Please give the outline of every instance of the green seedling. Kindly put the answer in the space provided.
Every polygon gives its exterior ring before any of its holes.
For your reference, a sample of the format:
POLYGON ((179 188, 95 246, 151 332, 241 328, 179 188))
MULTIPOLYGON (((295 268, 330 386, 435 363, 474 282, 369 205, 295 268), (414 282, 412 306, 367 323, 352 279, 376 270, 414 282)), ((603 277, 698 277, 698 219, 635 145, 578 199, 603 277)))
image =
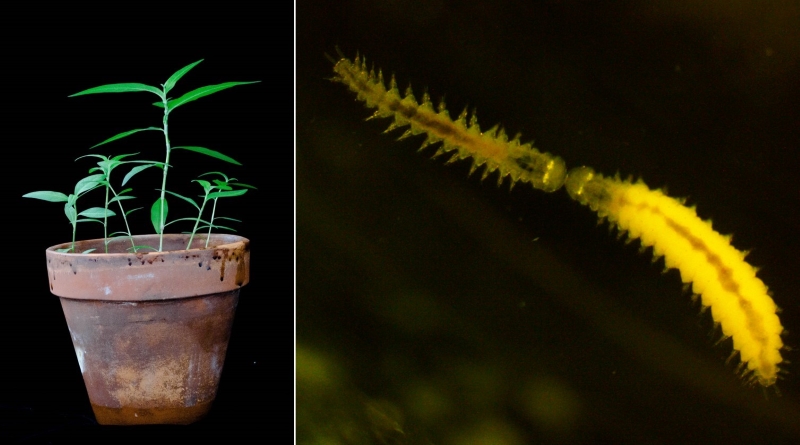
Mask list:
POLYGON ((199 179, 193 180, 202 186, 204 191, 204 195, 198 195, 203 199, 202 204, 198 205, 193 199, 168 191, 167 192, 188 202, 198 210, 198 218, 183 218, 177 219, 166 224, 167 225, 184 220, 195 221, 193 231, 184 233, 190 233, 191 235, 187 245, 187 250, 191 245, 192 241, 197 231, 208 228, 209 232, 206 241, 205 247, 208 247, 208 242, 212 228, 228 230, 236 232, 232 228, 220 225, 214 224, 215 219, 222 219, 240 222, 241 221, 233 218, 216 216, 217 202, 219 198, 240 196, 245 194, 248 189, 256 189, 256 187, 241 183, 235 183, 236 178, 229 178, 221 172, 208 172, 199 176, 204 176, 215 174, 222 176, 225 180, 214 179, 214 186, 208 181, 199 179), (206 205, 209 201, 213 201, 211 217, 209 221, 202 220, 202 216, 206 205), (232 187, 243 187, 239 189, 235 189, 232 187), (201 227, 200 223, 204 223, 201 227))
MULTIPOLYGON (((168 209, 167 194, 178 197, 193 204, 199 211, 197 218, 180 218, 171 222, 190 220, 195 221, 191 239, 199 229, 214 228, 232 230, 228 227, 214 224, 217 198, 243 195, 251 186, 233 182, 220 172, 207 173, 221 175, 224 180, 215 179, 214 184, 200 179, 194 181, 202 185, 205 191, 202 205, 198 205, 192 200, 166 188, 171 155, 173 150, 187 150, 240 166, 238 161, 218 151, 199 146, 172 146, 170 141, 168 119, 171 113, 180 106, 201 98, 235 86, 256 83, 261 81, 241 82, 229 82, 197 88, 174 99, 167 95, 182 77, 203 60, 202 59, 178 70, 159 88, 139 83, 121 83, 98 86, 74 94, 69 97, 103 93, 148 92, 157 95, 160 100, 152 104, 163 109, 162 127, 137 128, 117 134, 91 147, 92 149, 143 131, 159 131, 163 133, 165 144, 165 158, 163 162, 122 160, 139 153, 109 157, 93 154, 82 156, 99 158, 98 167, 93 167, 88 173, 96 173, 82 179, 77 183, 73 194, 67 195, 59 192, 41 191, 28 193, 22 196, 53 202, 65 202, 65 212, 73 228, 72 246, 62 251, 74 251, 77 226, 78 222, 96 222, 103 225, 106 250, 110 240, 120 236, 130 238, 132 251, 144 248, 155 248, 148 246, 135 246, 127 217, 130 213, 141 208, 125 211, 122 204, 124 200, 135 199, 128 193, 133 189, 129 188, 116 192, 111 182, 111 171, 122 164, 138 164, 128 172, 121 183, 122 188, 136 174, 151 167, 157 167, 162 170, 161 187, 156 188, 161 194, 150 207, 151 224, 159 237, 158 251, 163 250, 163 233, 167 224, 168 209), (101 186, 105 191, 104 206, 90 208, 78 213, 76 205, 78 198, 101 186), (125 223, 125 230, 108 235, 108 218, 117 214, 108 207, 116 202, 125 223), (212 214, 208 222, 202 219, 203 211, 208 200, 213 200, 212 214), (242 187, 234 190, 233 186, 242 187)), ((215 217, 219 219, 237 220, 231 218, 215 217)))
MULTIPOLYGON (((60 252, 74 251, 77 227, 77 223, 82 222, 103 222, 95 218, 110 216, 115 214, 106 209, 97 207, 91 208, 78 213, 77 208, 77 200, 82 196, 100 186, 103 178, 103 174, 94 174, 86 177, 78 181, 74 188, 74 193, 67 195, 61 192, 49 191, 39 191, 27 193, 23 197, 39 199, 51 202, 65 202, 64 211, 72 227, 72 239, 70 248, 59 249, 60 252), (78 219, 79 216, 84 216, 84 219, 78 219)), ((95 249, 90 249, 81 253, 89 253, 95 249)))

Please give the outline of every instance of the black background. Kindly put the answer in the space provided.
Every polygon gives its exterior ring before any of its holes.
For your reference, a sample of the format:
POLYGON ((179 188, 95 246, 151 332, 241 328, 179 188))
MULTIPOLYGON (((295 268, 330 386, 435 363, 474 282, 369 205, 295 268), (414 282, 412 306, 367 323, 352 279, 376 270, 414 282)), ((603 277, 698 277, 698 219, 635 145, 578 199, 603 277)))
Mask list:
MULTIPOLYGON (((3 294, 1 333, 5 349, 0 389, 0 443, 99 443, 211 441, 263 438, 280 415, 266 410, 283 393, 281 426, 289 422, 290 378, 290 247, 289 228, 291 140, 290 109, 289 8, 283 9, 283 39, 272 38, 265 13, 234 9, 178 11, 169 9, 116 11, 117 5, 103 11, 16 11, 3 19, 9 20, 2 50, 4 91, 2 101, 4 200, 4 249, 10 255, 2 276, 9 287, 3 294), (187 151, 175 151, 167 188, 192 197, 202 190, 190 181, 203 172, 220 170, 259 189, 221 204, 220 214, 243 220, 234 224, 235 232, 252 240, 251 283, 242 290, 218 396, 209 417, 192 426, 104 427, 96 425, 58 299, 49 293, 45 268, 44 248, 70 240, 71 230, 60 204, 20 198, 33 190, 53 190, 70 193, 76 181, 86 175, 94 161, 74 159, 89 152, 110 155, 140 152, 139 159, 163 159, 163 141, 157 132, 144 132, 90 151, 89 147, 123 130, 161 125, 162 110, 150 105, 156 97, 146 93, 108 94, 66 98, 70 94, 107 83, 136 82, 158 86, 179 68, 200 59, 206 59, 178 82, 171 97, 201 86, 223 82, 261 80, 259 84, 235 87, 183 106, 170 116, 170 134, 173 145, 198 145, 217 150, 237 159, 243 166, 227 164, 187 151)), ((159 172, 144 172, 130 183, 141 206, 150 207, 160 183, 159 172)), ((146 211, 131 214, 133 233, 153 233, 146 211)), ((100 225, 79 224, 78 239, 102 237, 100 225)), ((190 216, 190 210, 170 199, 170 218, 190 216)), ((100 195, 79 200, 80 206, 100 205, 100 195)), ((115 180, 120 182, 127 168, 114 170, 115 180)), ((190 230, 175 224, 173 231, 190 230)))
MULTIPOLYGON (((562 156, 570 167, 587 164, 604 173, 643 178, 651 187, 668 187, 671 195, 685 198, 722 233, 734 233, 734 246, 746 251, 780 307, 786 343, 797 348, 800 322, 798 239, 800 212, 800 12, 796 2, 715 2, 469 1, 300 1, 297 28, 297 316, 298 376, 313 376, 312 365, 328 362, 352 393, 345 406, 381 401, 405 429, 407 443, 479 443, 484 431, 510 431, 508 443, 795 443, 800 434, 800 393, 796 351, 783 350, 788 374, 778 385, 782 394, 744 386, 726 361, 731 341, 715 346, 720 333, 684 292, 676 270, 660 275, 664 264, 615 239, 589 210, 571 202, 563 190, 549 195, 524 185, 496 187, 494 175, 482 184, 478 176, 467 178, 468 161, 449 166, 415 151, 422 138, 394 142, 399 133, 381 134, 389 121, 362 121, 370 114, 343 85, 329 82, 332 65, 323 55, 336 55, 336 45, 350 58, 359 50, 387 76, 395 72, 402 89, 410 82, 418 98, 426 87, 435 101, 445 95, 451 115, 475 106, 484 129, 499 123, 540 148, 562 156), (551 388, 578 406, 568 426, 555 432, 528 414, 529 388, 551 388), (425 416, 414 407, 421 387, 449 408, 425 416)), ((341 426, 332 410, 315 412, 316 404, 331 402, 307 385, 298 387, 298 432, 305 441, 341 426)))

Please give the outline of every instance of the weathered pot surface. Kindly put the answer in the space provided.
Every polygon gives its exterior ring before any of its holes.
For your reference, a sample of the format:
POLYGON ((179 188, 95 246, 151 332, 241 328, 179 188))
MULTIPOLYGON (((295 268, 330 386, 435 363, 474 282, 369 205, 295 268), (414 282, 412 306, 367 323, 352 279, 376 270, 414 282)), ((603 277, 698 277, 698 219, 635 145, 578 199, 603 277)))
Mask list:
MULTIPOLYGON (((57 245, 46 250, 51 292, 60 297, 80 366, 95 415, 99 423, 123 425, 165 423, 187 424, 198 420, 207 413, 215 397, 224 360, 240 288, 249 282, 249 240, 233 235, 212 235, 208 249, 202 249, 206 238, 194 240, 191 250, 185 250, 189 235, 164 236, 164 251, 132 254, 124 250, 131 245, 127 238, 110 242, 108 254, 68 254, 54 251, 70 244, 57 245)), ((102 252, 104 239, 76 242, 77 252, 95 248, 95 252, 102 252)), ((134 236, 135 245, 158 246, 158 235, 134 236)))

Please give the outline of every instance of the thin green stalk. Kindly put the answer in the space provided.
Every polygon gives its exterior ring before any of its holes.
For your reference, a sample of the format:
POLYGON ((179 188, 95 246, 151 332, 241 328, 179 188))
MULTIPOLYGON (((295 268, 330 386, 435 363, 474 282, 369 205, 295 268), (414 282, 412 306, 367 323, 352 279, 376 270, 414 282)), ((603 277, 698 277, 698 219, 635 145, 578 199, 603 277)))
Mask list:
MULTIPOLYGON (((193 238, 196 232, 203 213, 204 208, 207 201, 208 200, 204 198, 203 204, 200 208, 198 217, 195 222, 195 225, 192 231, 187 245, 186 250, 190 249, 193 238)), ((206 193, 207 197, 208 193, 206 193)))
MULTIPOLYGON (((108 253, 108 244, 107 223, 108 215, 107 211, 104 215, 103 225, 104 229, 104 241, 105 253, 108 253)), ((105 187, 105 203, 104 208, 107 209, 108 205, 109 198, 108 194, 110 185, 105 187)), ((107 175, 106 179, 110 182, 110 177, 107 175)))
MULTIPOLYGON (((127 220, 127 216, 121 204, 121 200, 117 200, 118 205, 120 209, 120 214, 122 215, 126 228, 134 253, 136 253, 137 249, 127 220)), ((109 187, 116 198, 118 196, 113 188, 109 183, 109 187)), ((107 247, 106 250, 107 253, 107 247)))
POLYGON ((77 223, 73 222, 72 224, 73 228, 72 242, 71 246, 71 250, 74 254, 75 250, 75 245, 76 233, 77 223))
POLYGON ((165 221, 164 208, 166 184, 171 148, 168 133, 168 121, 169 109, 166 96, 166 93, 163 97, 164 106, 163 131, 165 139, 166 151, 166 156, 163 171, 161 192, 160 199, 160 210, 159 223, 160 227, 159 234, 159 251, 163 251, 163 237, 165 225, 165 221))
POLYGON ((216 206, 218 198, 215 198, 214 201, 212 208, 212 213, 211 217, 209 221, 209 229, 206 241, 205 247, 207 248, 210 239, 215 213, 216 206))

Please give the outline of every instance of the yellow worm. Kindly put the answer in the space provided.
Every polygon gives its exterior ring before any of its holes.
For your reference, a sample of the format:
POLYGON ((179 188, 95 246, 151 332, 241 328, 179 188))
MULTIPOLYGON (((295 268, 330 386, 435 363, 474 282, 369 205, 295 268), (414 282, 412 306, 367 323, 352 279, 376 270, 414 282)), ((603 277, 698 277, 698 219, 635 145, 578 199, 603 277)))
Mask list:
POLYGON ((780 352, 783 344, 780 336, 783 328, 777 315, 777 306, 767 292, 767 287, 756 275, 756 270, 744 260, 745 254, 732 246, 729 239, 713 229, 710 223, 700 219, 695 210, 657 190, 651 190, 644 184, 605 178, 586 166, 570 170, 565 187, 572 198, 596 211, 601 218, 606 218, 628 233, 631 238, 640 238, 642 246, 653 247, 655 257, 664 256, 666 267, 679 269, 683 283, 692 283, 693 292, 701 296, 703 306, 710 307, 714 321, 720 324, 724 336, 732 337, 734 350, 740 352, 740 358, 755 379, 765 387, 775 383, 782 358, 780 352))
POLYGON ((528 143, 520 144, 518 137, 510 141, 503 130, 495 128, 482 133, 474 113, 467 124, 467 113, 465 109, 456 121, 452 121, 443 101, 435 112, 427 92, 423 96, 422 104, 418 104, 410 88, 402 98, 392 76, 388 91, 385 87, 382 72, 368 71, 364 60, 357 56, 353 62, 344 58, 335 63, 334 70, 338 76, 334 79, 348 86, 368 107, 377 109, 372 117, 393 117, 394 121, 387 131, 408 125, 410 129, 399 138, 425 133, 428 137, 421 148, 442 141, 436 155, 456 150, 451 160, 473 158, 472 172, 482 165, 486 165, 483 177, 494 171, 499 170, 499 183, 508 175, 511 179, 511 185, 518 181, 531 183, 535 188, 550 192, 557 190, 565 183, 566 167, 562 159, 547 153, 541 153, 528 143))
POLYGON ((783 328, 777 315, 777 307, 753 267, 744 260, 745 254, 730 245, 730 239, 713 230, 710 223, 701 220, 693 209, 657 190, 651 190, 644 184, 603 177, 587 167, 575 168, 568 173, 564 161, 557 156, 540 152, 528 143, 521 145, 517 137, 510 142, 504 132, 495 128, 482 133, 473 114, 468 125, 466 109, 454 122, 442 102, 435 111, 428 95, 424 93, 421 105, 417 102, 410 88, 401 97, 394 76, 386 90, 382 73, 367 69, 366 62, 357 56, 353 61, 343 58, 334 64, 335 80, 348 86, 367 107, 377 109, 372 117, 395 118, 387 131, 404 126, 411 126, 399 139, 423 133, 428 136, 421 148, 439 142, 443 143, 436 154, 455 151, 450 161, 473 158, 472 172, 486 164, 483 177, 494 171, 499 171, 499 183, 508 175, 512 186, 516 181, 529 182, 536 188, 550 193, 565 185, 571 198, 589 207, 634 238, 640 238, 643 246, 652 246, 656 257, 663 256, 667 267, 679 269, 683 283, 693 283, 693 291, 700 296, 703 306, 710 307, 714 321, 720 324, 724 335, 733 339, 734 352, 738 351, 746 374, 763 386, 770 386, 776 382, 782 358, 780 354, 783 328))

